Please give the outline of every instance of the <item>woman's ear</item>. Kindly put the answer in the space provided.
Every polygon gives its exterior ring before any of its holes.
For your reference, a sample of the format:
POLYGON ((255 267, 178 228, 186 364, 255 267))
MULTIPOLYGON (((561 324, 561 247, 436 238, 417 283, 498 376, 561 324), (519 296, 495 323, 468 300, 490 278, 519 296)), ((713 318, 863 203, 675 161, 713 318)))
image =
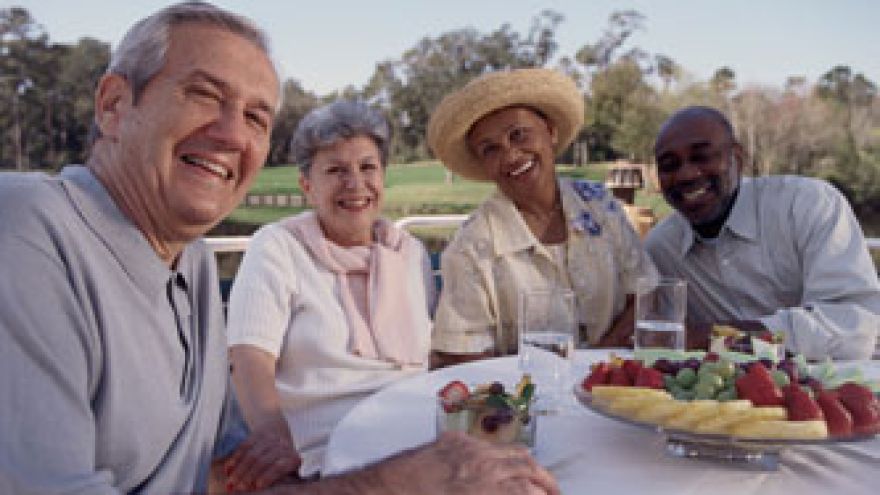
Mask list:
POLYGON ((95 94, 95 122, 104 137, 117 137, 121 117, 127 108, 131 106, 132 98, 131 88, 129 84, 122 76, 115 74, 106 74, 99 80, 95 94))
POLYGON ((558 143, 558 131, 557 127, 554 123, 549 120, 544 119, 547 124, 552 146, 555 148, 558 143))

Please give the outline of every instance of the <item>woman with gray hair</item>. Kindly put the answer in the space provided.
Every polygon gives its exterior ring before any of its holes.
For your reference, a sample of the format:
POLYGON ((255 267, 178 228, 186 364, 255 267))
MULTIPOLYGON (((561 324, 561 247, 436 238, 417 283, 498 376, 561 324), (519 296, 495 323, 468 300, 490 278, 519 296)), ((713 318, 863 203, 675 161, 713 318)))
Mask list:
POLYGON ((234 283, 229 306, 228 329, 233 382, 244 416, 252 431, 249 448, 240 449, 233 464, 266 463, 266 476, 251 486, 234 487, 238 489, 261 488, 280 474, 271 462, 291 451, 302 460, 297 474, 305 479, 321 472, 325 445, 334 426, 358 401, 388 383, 425 370, 428 363, 434 291, 427 254, 419 240, 380 217, 390 135, 388 123, 380 113, 361 102, 339 101, 310 112, 301 122, 293 139, 293 152, 300 169, 299 184, 312 210, 263 227, 254 235, 234 283))

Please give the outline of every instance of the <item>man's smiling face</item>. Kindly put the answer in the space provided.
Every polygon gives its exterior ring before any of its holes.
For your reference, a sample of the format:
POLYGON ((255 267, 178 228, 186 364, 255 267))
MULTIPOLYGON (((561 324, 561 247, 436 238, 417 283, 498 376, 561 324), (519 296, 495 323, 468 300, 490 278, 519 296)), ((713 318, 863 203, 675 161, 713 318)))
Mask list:
POLYGON ((668 203, 682 214, 695 227, 716 222, 727 213, 736 193, 741 173, 743 157, 741 148, 729 131, 715 116, 697 109, 676 114, 662 128, 655 145, 655 155, 660 186, 668 203))

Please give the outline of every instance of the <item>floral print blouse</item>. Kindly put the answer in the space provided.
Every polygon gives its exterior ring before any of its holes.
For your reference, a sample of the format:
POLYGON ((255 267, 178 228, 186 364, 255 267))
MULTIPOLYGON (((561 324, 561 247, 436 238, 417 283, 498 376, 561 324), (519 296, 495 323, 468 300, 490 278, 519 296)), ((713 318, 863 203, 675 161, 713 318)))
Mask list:
POLYGON ((642 246, 640 239, 628 221, 622 207, 600 183, 584 180, 559 179, 564 214, 568 225, 568 236, 565 246, 565 264, 552 254, 552 250, 537 240, 512 202, 499 191, 477 209, 463 225, 442 255, 441 264, 443 287, 437 310, 432 345, 435 350, 451 353, 476 353, 490 350, 503 355, 515 353, 517 348, 517 305, 520 291, 564 287, 574 291, 580 328, 579 345, 595 345, 625 307, 626 295, 635 292, 636 280, 642 276, 657 277, 657 272, 642 246))

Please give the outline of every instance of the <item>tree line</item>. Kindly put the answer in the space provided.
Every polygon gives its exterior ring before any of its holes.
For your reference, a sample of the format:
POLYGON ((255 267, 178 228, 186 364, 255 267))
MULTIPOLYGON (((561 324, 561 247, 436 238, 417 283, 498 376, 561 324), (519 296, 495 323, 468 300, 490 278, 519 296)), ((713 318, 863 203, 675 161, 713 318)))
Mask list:
MULTIPOLYGON (((444 95, 484 72, 523 67, 551 67, 564 71, 580 83, 586 103, 586 124, 564 160, 579 164, 623 158, 646 163, 651 162, 653 141, 661 122, 675 109, 695 103, 717 107, 729 115, 749 156, 751 174, 792 173, 828 178, 844 191, 860 216, 880 213, 880 99, 875 82, 846 65, 831 67, 816 82, 792 75, 781 87, 752 85, 740 86, 732 69, 721 65, 709 80, 696 80, 668 54, 653 54, 632 44, 632 35, 645 28, 646 18, 635 10, 613 12, 602 35, 571 54, 560 54, 555 32, 565 16, 552 10, 544 10, 534 17, 528 29, 521 33, 506 23, 488 33, 467 27, 421 39, 398 57, 378 62, 369 81, 361 87, 351 86, 329 95, 318 95, 303 88, 294 78, 283 82, 283 106, 275 124, 268 165, 289 163, 289 142, 297 123, 308 110, 339 97, 363 98, 385 110, 395 130, 391 156, 398 163, 431 158, 424 139, 430 112, 444 95)), ((19 170, 42 169, 55 170, 66 163, 83 162, 88 154, 87 136, 91 120, 94 85, 108 63, 110 51, 108 43, 86 37, 73 44, 52 43, 47 32, 25 8, 0 8, 0 167, 19 170)))

